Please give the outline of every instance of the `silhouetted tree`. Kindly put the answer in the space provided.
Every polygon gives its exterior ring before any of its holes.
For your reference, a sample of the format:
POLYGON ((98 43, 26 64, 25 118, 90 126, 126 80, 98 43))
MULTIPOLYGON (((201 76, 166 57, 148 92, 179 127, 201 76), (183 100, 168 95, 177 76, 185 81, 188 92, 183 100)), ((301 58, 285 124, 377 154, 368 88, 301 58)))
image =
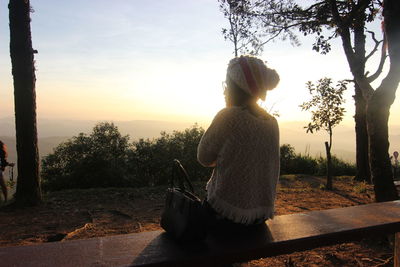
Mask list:
POLYGON ((220 6, 220 10, 224 15, 227 19, 229 23, 229 28, 223 28, 222 33, 225 39, 233 43, 234 49, 234 54, 236 58, 239 53, 246 54, 257 55, 262 52, 263 45, 257 34, 254 34, 251 30, 253 21, 248 17, 241 15, 251 11, 246 9, 250 6, 250 1, 246 0, 241 1, 231 0, 218 0, 220 6))
POLYGON ((321 129, 325 130, 329 136, 329 142, 325 142, 327 161, 327 178, 326 189, 332 190, 332 173, 331 162, 332 158, 331 153, 332 144, 333 128, 339 124, 342 121, 345 110, 342 106, 344 102, 343 93, 346 89, 346 83, 342 81, 338 82, 336 88, 331 86, 332 82, 329 78, 319 79, 317 86, 309 81, 307 87, 312 98, 312 99, 300 105, 301 109, 307 111, 311 111, 312 116, 311 121, 306 127, 306 131, 312 133, 321 129))
POLYGON ((378 0, 353 0, 349 1, 323 0, 301 5, 292 0, 258 0, 249 2, 238 0, 248 6, 242 10, 250 10, 250 12, 242 12, 242 16, 250 18, 256 22, 250 24, 258 27, 252 29, 260 36, 265 35, 273 38, 277 37, 288 38, 295 42, 298 41, 296 35, 297 30, 306 35, 313 34, 316 38, 313 49, 321 53, 328 53, 331 49, 330 41, 334 38, 339 37, 354 80, 356 112, 355 118, 356 128, 357 166, 359 170, 363 170, 362 175, 368 176, 369 172, 366 168, 371 165, 371 174, 374 184, 375 196, 377 201, 393 200, 399 198, 393 182, 393 176, 389 159, 388 124, 389 110, 395 98, 395 94, 400 78, 400 15, 400 0, 384 0, 384 7, 383 14, 385 22, 384 38, 387 42, 378 41, 374 32, 367 30, 368 23, 376 19, 382 6, 382 2, 378 0), (385 42, 389 48, 390 67, 388 73, 379 86, 374 90, 371 83, 378 78, 382 71, 386 58, 385 42), (372 74, 366 70, 366 63, 381 46, 380 63, 372 74), (367 32, 370 36, 375 45, 368 54, 366 50, 366 36, 367 32), (369 166, 366 160, 365 151, 367 150, 369 155, 369 166), (367 129, 367 134, 363 131, 367 129), (367 135, 368 140, 364 140, 367 135))
POLYGON ((31 9, 29 0, 10 0, 9 4, 10 48, 10 52, 12 67, 12 72, 14 83, 15 114, 17 154, 18 158, 17 164, 18 170, 18 174, 16 196, 16 203, 20 206, 29 206, 38 204, 41 200, 41 195, 39 171, 39 161, 37 141, 36 114, 35 72, 34 61, 34 51, 32 47, 30 24, 30 15, 31 9))

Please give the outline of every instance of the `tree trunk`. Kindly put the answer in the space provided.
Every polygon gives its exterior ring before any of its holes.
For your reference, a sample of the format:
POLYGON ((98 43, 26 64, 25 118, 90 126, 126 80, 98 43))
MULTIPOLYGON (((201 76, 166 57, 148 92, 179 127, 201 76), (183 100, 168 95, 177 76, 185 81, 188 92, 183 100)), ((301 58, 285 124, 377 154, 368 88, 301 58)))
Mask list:
POLYGON ((328 143, 329 142, 325 142, 326 153, 327 157, 327 178, 326 189, 328 190, 332 190, 333 188, 332 183, 333 185, 332 180, 331 163, 331 149, 328 143))
POLYGON ((393 182, 393 176, 389 154, 388 128, 389 110, 395 99, 395 94, 400 81, 400 19, 399 15, 400 9, 400 2, 397 0, 385 0, 383 13, 384 17, 385 33, 387 39, 390 62, 390 68, 388 74, 382 81, 381 85, 374 92, 367 102, 367 124, 369 139, 370 162, 372 178, 374 185, 375 197, 377 202, 389 201, 398 199, 398 194, 395 186, 393 182))
POLYGON ((18 175, 16 197, 16 202, 18 206, 30 206, 38 204, 41 200, 41 195, 39 175, 39 159, 37 143, 36 113, 35 76, 34 60, 31 37, 30 22, 30 4, 29 0, 10 0, 9 5, 10 35, 10 52, 14 85, 15 116, 16 126, 16 137, 18 162, 18 175))
POLYGON ((383 107, 376 98, 373 96, 368 104, 367 114, 368 130, 369 134, 370 154, 371 168, 372 178, 374 185, 375 197, 377 202, 389 201, 398 199, 398 196, 396 188, 393 182, 393 176, 392 169, 388 152, 389 148, 388 135, 388 129, 389 107, 383 107))
POLYGON ((366 102, 363 97, 359 87, 357 83, 355 83, 355 93, 354 97, 355 103, 355 117, 354 115, 355 122, 356 144, 356 160, 357 172, 355 180, 360 181, 364 181, 368 183, 372 183, 369 161, 369 151, 368 137, 366 117, 366 102))

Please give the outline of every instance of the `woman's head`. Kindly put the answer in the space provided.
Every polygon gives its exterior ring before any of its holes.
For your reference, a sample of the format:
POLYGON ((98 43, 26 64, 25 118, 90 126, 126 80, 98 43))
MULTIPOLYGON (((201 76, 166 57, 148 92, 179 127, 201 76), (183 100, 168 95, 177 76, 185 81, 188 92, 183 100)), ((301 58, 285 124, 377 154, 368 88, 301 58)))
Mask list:
POLYGON ((275 70, 268 68, 262 60, 252 56, 240 56, 232 59, 229 63, 226 76, 226 83, 227 87, 225 91, 225 96, 227 105, 240 105, 247 104, 250 102, 255 102, 259 99, 265 100, 267 90, 271 90, 275 88, 279 81, 279 76, 275 70))

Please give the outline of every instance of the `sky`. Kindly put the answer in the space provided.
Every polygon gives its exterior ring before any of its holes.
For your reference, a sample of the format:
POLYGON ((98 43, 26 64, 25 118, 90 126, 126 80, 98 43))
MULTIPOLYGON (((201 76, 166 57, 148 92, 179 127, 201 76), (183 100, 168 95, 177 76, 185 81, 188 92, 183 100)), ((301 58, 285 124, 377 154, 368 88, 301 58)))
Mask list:
MULTIPOLYGON (((32 40, 34 49, 39 50, 35 57, 37 70, 36 75, 37 110, 38 118, 100 120, 151 120, 180 121, 206 123, 211 121, 216 112, 224 107, 222 84, 228 62, 233 56, 233 45, 224 40, 220 30, 227 22, 220 11, 216 0, 164 0, 150 1, 128 0, 71 0, 67 1, 53 0, 30 0, 34 11, 31 15, 32 40)), ((260 104, 270 111, 279 112, 279 121, 308 121, 311 115, 300 110, 299 105, 310 98, 304 83, 326 77, 336 80, 352 78, 339 41, 333 42, 333 50, 327 55, 321 55, 311 50, 313 39, 300 36, 301 46, 293 46, 288 42, 278 40, 267 45, 260 57, 280 74, 281 82, 275 90, 268 93, 266 102, 260 104)), ((13 90, 9 52, 8 0, 0 0, 0 118, 14 115, 13 90)), ((343 123, 353 124, 354 103, 351 97, 354 93, 351 84, 346 94, 346 115, 343 123)), ((400 100, 396 99, 391 110, 390 124, 399 124, 400 100)))

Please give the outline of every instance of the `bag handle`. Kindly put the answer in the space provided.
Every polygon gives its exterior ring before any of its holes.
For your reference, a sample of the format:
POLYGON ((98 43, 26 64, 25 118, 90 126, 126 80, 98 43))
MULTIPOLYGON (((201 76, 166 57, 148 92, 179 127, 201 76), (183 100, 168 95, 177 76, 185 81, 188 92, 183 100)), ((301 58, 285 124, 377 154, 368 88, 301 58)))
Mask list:
MULTIPOLYGON (((184 180, 187 183, 191 192, 194 193, 194 189, 191 182, 190 181, 189 176, 187 172, 178 159, 174 159, 173 161, 174 165, 173 164, 173 169, 178 169, 181 174, 178 182, 179 182, 179 187, 181 190, 185 190, 184 180), (183 175, 183 179, 182 177, 183 175)), ((174 175, 173 175, 170 182, 171 186, 172 187, 173 187, 174 181, 174 175)), ((174 171, 173 173, 175 173, 174 171)))

